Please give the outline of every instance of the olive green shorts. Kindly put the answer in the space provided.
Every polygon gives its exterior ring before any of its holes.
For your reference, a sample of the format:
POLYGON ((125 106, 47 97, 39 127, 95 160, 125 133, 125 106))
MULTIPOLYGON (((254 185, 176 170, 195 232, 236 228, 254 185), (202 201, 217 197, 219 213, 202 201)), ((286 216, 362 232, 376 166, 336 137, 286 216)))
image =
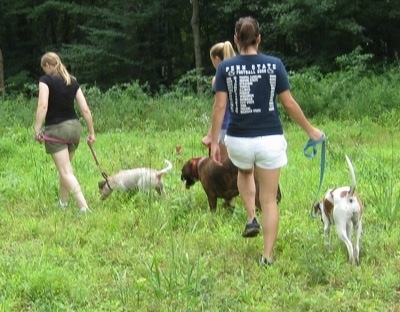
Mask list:
POLYGON ((76 119, 68 120, 54 125, 46 126, 43 134, 50 139, 45 141, 45 149, 47 154, 52 154, 60 151, 68 147, 68 151, 71 152, 75 151, 78 147, 80 138, 82 132, 82 128, 80 122, 76 119), (66 141, 64 142, 52 142, 51 138, 58 140, 66 141))

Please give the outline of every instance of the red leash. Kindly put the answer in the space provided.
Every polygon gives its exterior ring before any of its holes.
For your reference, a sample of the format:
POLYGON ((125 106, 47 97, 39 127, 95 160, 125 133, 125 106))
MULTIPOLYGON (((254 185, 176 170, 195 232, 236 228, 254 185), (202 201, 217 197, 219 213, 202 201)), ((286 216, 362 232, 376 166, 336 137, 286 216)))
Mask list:
MULTIPOLYGON (((72 141, 60 139, 59 138, 49 137, 42 134, 39 134, 38 136, 38 140, 43 141, 53 142, 57 143, 66 144, 75 144, 79 142, 75 141, 72 141)), ((91 153, 94 159, 96 164, 100 170, 101 172, 101 174, 106 181, 108 187, 112 190, 108 180, 108 175, 104 172, 100 166, 99 162, 96 155, 90 142, 87 142, 88 145, 91 151, 91 153)))
POLYGON ((57 143, 66 144, 75 144, 78 142, 76 141, 72 141, 60 139, 59 138, 49 137, 42 134, 39 134, 38 136, 38 140, 43 141, 41 140, 45 141, 57 143))

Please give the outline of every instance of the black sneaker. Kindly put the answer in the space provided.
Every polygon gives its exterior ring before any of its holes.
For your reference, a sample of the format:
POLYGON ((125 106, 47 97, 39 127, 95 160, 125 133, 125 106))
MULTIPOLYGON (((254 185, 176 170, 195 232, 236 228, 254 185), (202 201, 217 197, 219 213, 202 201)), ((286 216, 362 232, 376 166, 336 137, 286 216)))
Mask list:
POLYGON ((274 260, 273 259, 269 259, 265 258, 262 254, 259 259, 259 264, 262 266, 269 267, 267 266, 272 266, 274 264, 274 260))
POLYGON ((260 230, 260 224, 258 223, 256 218, 252 218, 254 219, 249 223, 247 223, 244 230, 242 234, 242 236, 247 238, 250 237, 255 237, 259 234, 260 230))

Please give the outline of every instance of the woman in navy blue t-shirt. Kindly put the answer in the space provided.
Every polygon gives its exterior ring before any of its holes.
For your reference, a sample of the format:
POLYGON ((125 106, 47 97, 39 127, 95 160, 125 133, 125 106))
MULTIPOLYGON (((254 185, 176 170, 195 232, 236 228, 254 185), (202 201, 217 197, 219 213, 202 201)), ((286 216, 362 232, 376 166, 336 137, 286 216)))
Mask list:
POLYGON ((236 22, 234 40, 240 54, 221 62, 216 73, 214 89, 215 93, 212 122, 211 157, 220 164, 220 150, 218 144, 218 137, 227 103, 230 105, 230 120, 225 141, 229 157, 238 168, 238 187, 240 195, 247 211, 247 222, 242 237, 254 237, 258 235, 260 230, 260 225, 257 220, 255 209, 255 197, 256 191, 253 176, 254 169, 259 179, 260 201, 262 209, 262 226, 264 246, 263 252, 259 260, 262 265, 271 265, 274 260, 273 251, 279 227, 279 214, 276 199, 280 173, 280 169, 287 164, 286 149, 287 145, 277 108, 276 97, 278 95, 283 106, 292 119, 305 131, 311 140, 318 140, 324 135, 320 130, 312 126, 291 94, 290 87, 285 67, 279 58, 259 53, 258 49, 261 39, 258 22, 253 17, 243 17, 236 22))

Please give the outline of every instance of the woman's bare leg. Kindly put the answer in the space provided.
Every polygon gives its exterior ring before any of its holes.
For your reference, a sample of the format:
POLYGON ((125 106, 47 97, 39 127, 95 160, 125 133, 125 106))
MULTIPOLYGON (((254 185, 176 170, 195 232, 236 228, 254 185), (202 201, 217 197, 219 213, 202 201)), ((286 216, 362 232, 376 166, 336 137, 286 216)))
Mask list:
POLYGON ((82 192, 80 185, 73 172, 71 161, 74 155, 74 152, 69 153, 67 148, 60 151, 52 154, 52 157, 55 164, 59 173, 60 189, 60 196, 62 201, 65 202, 67 201, 69 193, 72 193, 75 200, 79 208, 88 207, 86 200, 82 192))
POLYGON ((280 173, 280 168, 269 170, 263 169, 256 167, 259 184, 259 190, 260 202, 262 210, 262 224, 264 248, 263 255, 267 260, 273 260, 273 252, 279 228, 279 213, 276 198, 280 173))
POLYGON ((244 205, 246 209, 247 215, 247 222, 250 222, 256 216, 255 209, 255 200, 256 188, 255 186, 253 170, 245 170, 239 169, 238 171, 237 182, 238 190, 244 205))

